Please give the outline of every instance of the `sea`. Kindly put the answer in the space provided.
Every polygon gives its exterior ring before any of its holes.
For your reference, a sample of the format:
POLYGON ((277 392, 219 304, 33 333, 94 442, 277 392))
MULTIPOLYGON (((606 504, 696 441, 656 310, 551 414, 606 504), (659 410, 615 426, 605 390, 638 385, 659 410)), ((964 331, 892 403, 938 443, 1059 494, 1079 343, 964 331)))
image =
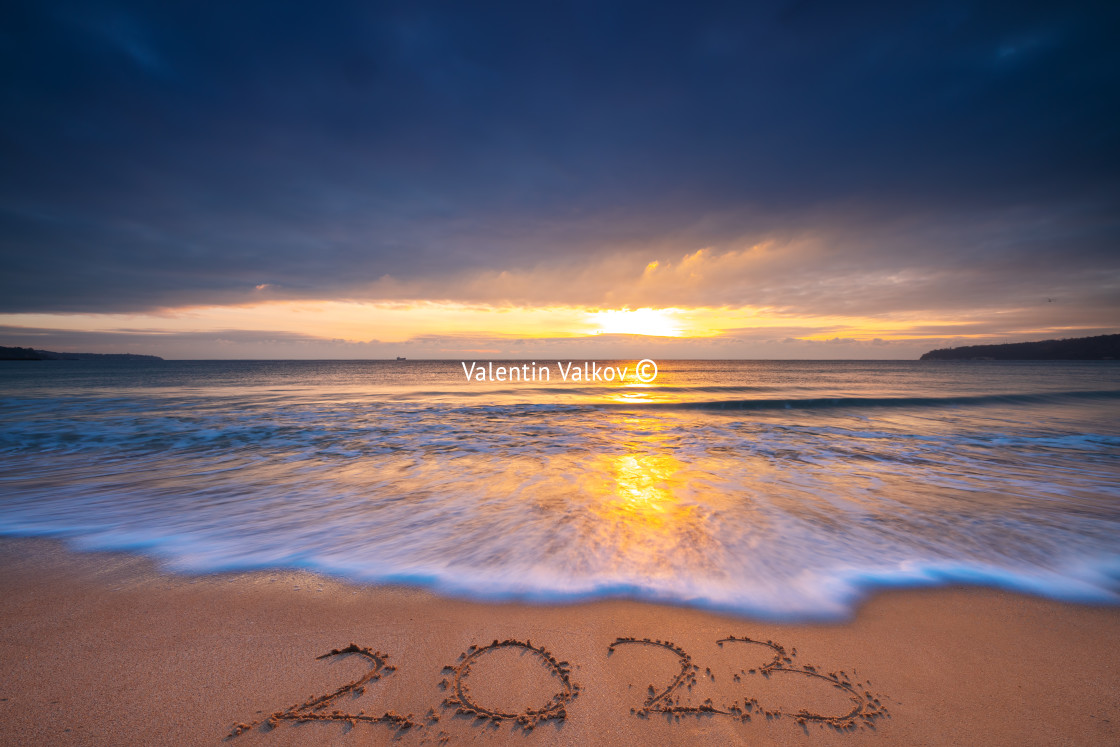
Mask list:
MULTIPOLYGON (((361 582, 408 584, 459 597, 561 604, 610 596, 693 606, 773 620, 844 619, 877 589, 962 584, 1004 588, 1057 599, 1112 605, 1120 601, 1120 362, 880 361, 657 361, 658 376, 651 382, 560 381, 556 361, 531 361, 552 371, 548 381, 469 381, 462 365, 489 361, 53 361, 0 363, 0 534, 59 538, 77 550, 131 551, 155 557, 167 572, 196 574, 257 569, 303 569, 361 582)), ((632 370, 638 361, 599 361, 632 370)), ((530 360, 497 364, 525 369, 530 360)))

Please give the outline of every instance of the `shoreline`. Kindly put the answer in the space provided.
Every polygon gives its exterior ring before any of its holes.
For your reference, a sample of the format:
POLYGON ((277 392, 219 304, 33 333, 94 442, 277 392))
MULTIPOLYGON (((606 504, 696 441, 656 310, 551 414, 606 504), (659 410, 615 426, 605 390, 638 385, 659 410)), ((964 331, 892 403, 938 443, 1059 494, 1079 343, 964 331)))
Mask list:
POLYGON ((692 744, 700 741, 853 744, 995 744, 1110 743, 1120 739, 1120 608, 1053 601, 1006 591, 967 587, 887 590, 869 597, 848 622, 777 623, 682 607, 619 599, 547 605, 442 598, 422 588, 354 585, 308 572, 266 571, 200 576, 166 575, 148 558, 122 553, 77 553, 56 540, 0 537, 0 661, 7 676, 0 686, 2 744, 346 744, 495 742, 692 744), (317 711, 313 705, 267 725, 268 716, 331 693, 375 670, 362 695, 348 690, 317 711), (530 730, 513 720, 455 713, 466 704, 492 715, 520 713, 529 707, 565 717, 541 720, 530 730), (300 723, 293 716, 337 710, 361 718, 300 723), (319 657, 353 643, 369 652, 319 657), (387 712, 411 718, 406 729, 380 718, 387 712), (693 669, 667 697, 662 695, 683 672, 684 655, 693 669), (776 646, 786 653, 780 669, 768 669, 776 646), (619 637, 636 637, 639 643, 610 647, 619 637), (226 739, 239 722, 253 727, 226 739), (490 648, 492 640, 527 643, 490 648))

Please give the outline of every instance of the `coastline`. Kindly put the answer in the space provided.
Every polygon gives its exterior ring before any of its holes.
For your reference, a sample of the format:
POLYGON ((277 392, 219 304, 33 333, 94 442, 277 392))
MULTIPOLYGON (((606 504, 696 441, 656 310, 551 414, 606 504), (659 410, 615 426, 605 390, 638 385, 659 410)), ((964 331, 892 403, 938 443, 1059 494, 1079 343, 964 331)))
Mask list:
MULTIPOLYGON (((1094 744, 1120 741, 1120 609, 1058 602, 1002 591, 965 587, 885 591, 864 602, 852 620, 840 623, 778 624, 683 608, 620 599, 554 606, 450 600, 420 589, 354 585, 304 572, 270 571, 190 577, 161 573, 153 561, 123 553, 74 553, 55 540, 2 538, 0 542, 0 692, 3 744, 220 744, 246 745, 507 742, 551 744, 740 742, 854 744, 1094 744), (530 643, 569 663, 576 696, 565 704, 565 718, 543 721, 530 731, 512 721, 483 720, 445 705, 462 673, 459 655, 507 638, 530 643), (385 723, 263 721, 270 715, 358 679, 371 668, 361 654, 315 658, 351 643, 387 654, 391 666, 359 696, 345 692, 327 711, 413 714, 411 728, 385 723), (691 657, 697 681, 676 691, 682 705, 702 706, 708 697, 717 710, 752 697, 778 718, 757 714, 749 722, 736 713, 641 713, 650 684, 662 691, 680 671, 678 655, 657 645, 607 646, 624 636, 672 641, 691 657), (797 711, 829 717, 849 712, 850 691, 858 691, 872 715, 848 725, 810 718, 798 724, 797 711), (792 660, 782 671, 760 672, 773 652, 763 644, 716 643, 729 635, 783 645, 792 660), (824 673, 844 671, 847 692, 801 668, 807 664, 824 673), (238 723, 263 722, 227 740, 238 723)), ((526 648, 509 647, 476 655, 468 676, 476 702, 519 712, 562 691, 560 679, 526 648)))

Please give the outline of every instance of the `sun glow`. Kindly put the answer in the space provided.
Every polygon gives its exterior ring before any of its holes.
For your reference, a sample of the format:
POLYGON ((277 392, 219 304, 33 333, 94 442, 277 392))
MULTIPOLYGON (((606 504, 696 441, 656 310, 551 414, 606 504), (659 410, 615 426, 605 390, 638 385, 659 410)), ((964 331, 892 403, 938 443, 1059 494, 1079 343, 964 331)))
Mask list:
POLYGON ((662 309, 642 308, 633 310, 625 309, 594 312, 589 320, 596 328, 598 334, 629 334, 671 337, 680 337, 684 333, 672 309, 662 309))
MULTIPOLYGON (((398 356, 451 359, 462 356, 642 358, 647 357, 729 357, 757 355, 760 349, 773 358, 808 353, 816 357, 846 355, 844 345, 867 346, 926 339, 965 339, 984 335, 972 317, 934 317, 915 312, 873 317, 799 314, 777 307, 681 307, 525 306, 421 300, 406 301, 304 300, 272 299, 238 305, 178 307, 141 312, 0 314, 0 330, 25 335, 23 345, 64 350, 81 344, 89 352, 140 352, 171 358, 390 358, 398 356), (91 342, 70 342, 91 332, 91 342), (710 337, 711 345, 700 348, 701 339, 710 337), (44 334, 53 335, 58 342, 47 343, 44 334)), ((1068 328, 1039 330, 1038 335, 1066 332, 1068 328)), ((875 346, 875 356, 891 349, 875 346)))

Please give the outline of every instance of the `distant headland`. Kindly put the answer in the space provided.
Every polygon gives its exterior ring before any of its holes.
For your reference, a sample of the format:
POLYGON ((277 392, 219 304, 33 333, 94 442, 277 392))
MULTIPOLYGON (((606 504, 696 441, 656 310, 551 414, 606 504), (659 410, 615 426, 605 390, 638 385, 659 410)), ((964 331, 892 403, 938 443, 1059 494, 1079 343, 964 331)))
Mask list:
POLYGON ((159 356, 123 353, 115 354, 81 353, 55 352, 28 348, 0 346, 0 361, 31 361, 54 360, 79 361, 132 362, 140 362, 163 361, 159 356))
POLYGON ((1081 338, 989 345, 967 346, 933 350, 922 355, 920 360, 1099 360, 1120 359, 1120 333, 1081 338))

